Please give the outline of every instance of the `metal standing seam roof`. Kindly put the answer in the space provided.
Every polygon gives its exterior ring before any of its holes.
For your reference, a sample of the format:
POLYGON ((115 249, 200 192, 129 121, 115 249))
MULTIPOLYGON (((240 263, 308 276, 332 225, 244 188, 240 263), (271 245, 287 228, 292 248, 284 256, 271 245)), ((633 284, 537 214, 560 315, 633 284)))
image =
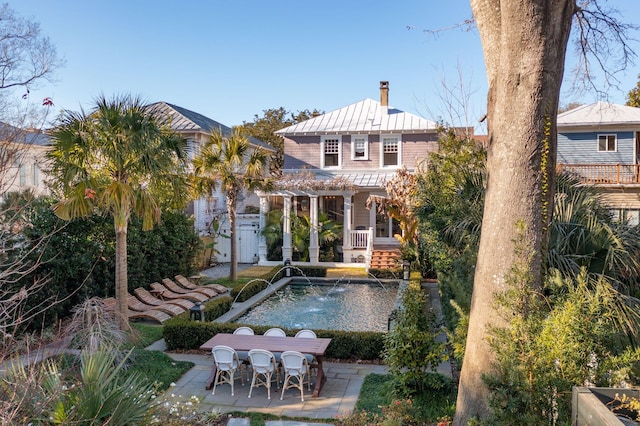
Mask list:
MULTIPOLYGON (((354 185, 359 187, 376 188, 380 188, 384 187, 386 181, 391 180, 395 175, 398 170, 383 171, 363 171, 347 173, 333 173, 322 170, 312 171, 312 172, 316 179, 320 181, 333 179, 339 177, 346 179, 354 185)), ((289 170, 284 173, 291 174, 299 173, 299 170, 289 170)))
POLYGON ((368 98, 363 100, 279 130, 275 133, 282 135, 295 135, 337 133, 419 133, 436 130, 437 123, 423 118, 391 107, 384 107, 377 101, 368 98))
MULTIPOLYGON (((201 132, 208 133, 219 130, 223 136, 230 136, 232 132, 231 128, 194 111, 165 102, 157 102, 149 106, 160 114, 166 116, 170 121, 171 127, 178 132, 201 132)), ((260 140, 250 136, 249 141, 254 145, 259 146, 267 150, 275 152, 274 148, 260 140)))
POLYGON ((558 115, 557 120, 557 127, 562 128, 577 126, 621 124, 640 124, 640 108, 604 102, 597 102, 590 104, 581 106, 558 115))
POLYGON ((342 175, 342 176, 350 181, 355 185, 362 187, 376 188, 380 187, 384 187, 386 181, 391 180, 397 172, 395 171, 391 172, 385 172, 353 173, 346 174, 342 175))

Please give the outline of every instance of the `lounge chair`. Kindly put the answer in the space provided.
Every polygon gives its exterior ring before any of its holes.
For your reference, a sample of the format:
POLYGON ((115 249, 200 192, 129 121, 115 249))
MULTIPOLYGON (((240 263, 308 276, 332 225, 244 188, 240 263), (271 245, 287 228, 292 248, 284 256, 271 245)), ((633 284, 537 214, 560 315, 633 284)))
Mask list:
POLYGON ((144 312, 153 309, 169 314, 171 316, 175 316, 181 314, 187 310, 177 305, 169 304, 165 303, 160 305, 149 305, 144 303, 134 296, 129 294, 128 299, 128 303, 129 309, 139 312, 144 312))
POLYGON ((162 281, 163 285, 172 291, 176 293, 183 294, 194 292, 201 293, 209 298, 213 298, 213 297, 218 295, 217 291, 213 289, 202 288, 192 289, 187 289, 182 287, 177 284, 172 280, 168 278, 164 278, 162 281))
POLYGON ((199 288, 203 288, 214 289, 219 294, 225 293, 229 291, 229 288, 216 283, 204 285, 199 285, 195 284, 185 277, 181 275, 175 275, 175 279, 178 284, 187 289, 194 290, 199 288))
POLYGON ((146 304, 155 306, 168 305, 176 305, 181 308, 185 311, 189 309, 195 305, 192 301, 185 299, 178 299, 162 300, 154 296, 147 290, 141 287, 134 289, 134 293, 136 297, 146 304))
MULTIPOLYGON (((155 309, 150 309, 143 312, 129 311, 128 319, 146 319, 162 323, 172 317, 169 314, 155 309)), ((116 310, 116 298, 105 298, 103 300, 108 309, 116 310)))
POLYGON ((200 293, 192 292, 182 294, 173 292, 163 285, 158 283, 151 283, 151 289, 159 293, 163 299, 186 299, 190 300, 194 302, 202 302, 206 301, 211 298, 200 293))

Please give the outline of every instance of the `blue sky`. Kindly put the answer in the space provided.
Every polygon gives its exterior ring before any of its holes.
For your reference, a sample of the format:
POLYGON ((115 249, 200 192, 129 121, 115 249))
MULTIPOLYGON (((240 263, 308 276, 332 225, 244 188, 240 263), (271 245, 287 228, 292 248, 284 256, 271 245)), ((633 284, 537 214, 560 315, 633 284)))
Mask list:
MULTIPOLYGON (((445 86, 457 96, 461 84, 469 94, 467 123, 477 125, 475 120, 484 114, 487 87, 479 35, 475 29, 457 28, 431 35, 423 30, 453 27, 471 16, 469 0, 427 1, 423 0, 379 1, 223 1, 111 0, 107 1, 55 0, 20 0, 10 3, 15 11, 40 23, 42 32, 49 37, 67 64, 55 73, 56 82, 43 84, 31 91, 32 101, 51 96, 57 109, 90 108, 96 96, 132 93, 150 102, 162 100, 196 111, 229 126, 252 120, 265 109, 282 107, 293 112, 309 108, 329 111, 366 98, 378 99, 380 80, 390 81, 390 105, 435 120, 452 120, 444 99, 445 86)), ((640 66, 636 65, 621 75, 621 90, 609 92, 609 101, 624 103, 626 94, 637 82, 640 66)), ((640 22, 640 5, 637 0, 608 0, 631 22, 640 22)), ((587 93, 578 97, 564 95, 560 102, 593 102, 595 95, 587 93)), ((634 43, 635 49, 640 55, 640 43, 634 43)))

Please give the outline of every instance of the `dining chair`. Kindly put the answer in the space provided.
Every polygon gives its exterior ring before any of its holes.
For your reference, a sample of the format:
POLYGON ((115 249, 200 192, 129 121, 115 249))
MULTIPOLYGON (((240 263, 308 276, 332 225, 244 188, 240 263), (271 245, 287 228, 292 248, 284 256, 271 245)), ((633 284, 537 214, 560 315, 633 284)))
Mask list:
MULTIPOLYGON (((234 384, 236 371, 242 368, 242 365, 239 360, 236 351, 230 347, 222 345, 217 345, 212 348, 212 354, 217 368, 212 393, 214 396, 217 384, 229 383, 231 387, 231 395, 234 396, 234 384)), ((242 385, 244 386, 244 380, 242 380, 242 373, 240 370, 240 377, 242 385)))
MULTIPOLYGON (((303 330, 298 331, 295 336, 297 338, 317 338, 317 337, 316 333, 312 330, 307 329, 303 329, 303 330)), ((311 369, 315 369, 313 365, 314 356, 310 354, 304 354, 308 364, 311 366, 311 369)))
POLYGON ((276 328, 271 328, 264 332, 263 335, 266 336, 282 337, 286 337, 286 333, 280 328, 276 328))
MULTIPOLYGON (((244 335, 254 335, 254 332, 252 328, 245 326, 240 326, 234 330, 233 334, 244 335)), ((244 365, 245 364, 249 364, 248 351, 237 351, 238 356, 241 362, 242 361, 244 365)), ((248 373, 247 375, 247 381, 248 379, 248 373)))
POLYGON ((304 401, 304 384, 306 383, 310 392, 309 367, 306 359, 303 353, 295 351, 284 351, 281 356, 281 360, 284 377, 283 385, 280 399, 282 400, 286 389, 295 388, 300 390, 301 397, 301 401, 304 401))
POLYGON ((271 382, 275 380, 276 381, 277 389, 279 389, 279 371, 276 363, 274 354, 268 350, 260 349, 251 349, 248 354, 253 371, 252 380, 248 398, 251 398, 253 388, 263 386, 267 388, 268 395, 268 399, 270 399, 270 394, 271 382))
POLYGON ((303 329, 303 330, 298 331, 295 336, 297 338, 317 338, 317 337, 316 333, 312 330, 307 329, 303 329))

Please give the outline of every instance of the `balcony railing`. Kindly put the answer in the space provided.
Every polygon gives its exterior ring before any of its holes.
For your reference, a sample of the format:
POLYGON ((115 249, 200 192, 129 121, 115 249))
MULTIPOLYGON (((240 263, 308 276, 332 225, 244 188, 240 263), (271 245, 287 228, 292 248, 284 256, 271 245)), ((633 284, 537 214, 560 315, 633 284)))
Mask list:
POLYGON ((557 171, 566 173, 576 176, 582 183, 591 184, 640 184, 640 165, 636 164, 557 164, 557 171))

